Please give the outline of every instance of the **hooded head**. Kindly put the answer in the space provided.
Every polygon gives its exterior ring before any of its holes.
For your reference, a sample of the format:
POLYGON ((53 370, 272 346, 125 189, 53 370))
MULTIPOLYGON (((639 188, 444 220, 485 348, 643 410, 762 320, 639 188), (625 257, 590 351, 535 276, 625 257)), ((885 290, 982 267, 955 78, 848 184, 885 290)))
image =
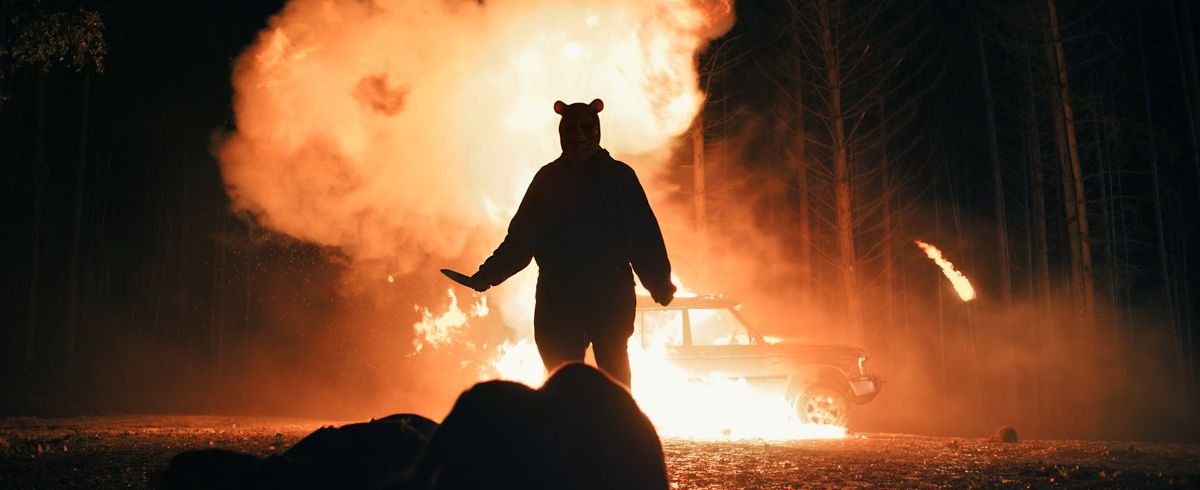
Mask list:
POLYGON ((600 128, 598 113, 603 110, 603 102, 599 99, 595 99, 589 104, 579 103, 567 104, 561 101, 556 101, 554 105, 555 112, 562 116, 559 125, 560 142, 564 158, 569 161, 580 161, 589 157, 599 149, 600 135, 600 128))

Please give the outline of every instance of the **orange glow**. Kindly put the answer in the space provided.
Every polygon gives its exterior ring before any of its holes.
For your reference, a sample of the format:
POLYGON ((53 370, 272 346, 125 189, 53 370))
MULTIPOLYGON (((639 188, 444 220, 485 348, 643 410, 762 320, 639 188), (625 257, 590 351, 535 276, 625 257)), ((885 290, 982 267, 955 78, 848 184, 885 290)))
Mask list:
POLYGON ((469 312, 465 312, 458 306, 458 299, 453 290, 448 290, 451 301, 446 311, 438 315, 434 315, 429 309, 418 306, 413 307, 420 313, 421 318, 413 327, 416 334, 413 340, 414 351, 419 352, 427 345, 434 347, 447 344, 454 341, 460 331, 470 318, 487 316, 488 312, 486 297, 480 297, 479 302, 472 304, 469 312))
MULTIPOLYGON (((633 380, 632 395, 663 436, 710 440, 785 440, 842 438, 846 436, 846 427, 802 423, 797 417, 791 405, 780 393, 757 389, 743 379, 732 379, 714 371, 705 379, 697 380, 671 363, 663 349, 642 349, 634 337, 630 339, 629 348, 633 380)), ((460 309, 454 290, 449 291, 451 302, 446 312, 436 316, 422 307, 423 317, 414 327, 418 334, 414 342, 418 349, 425 345, 439 346, 458 341, 455 336, 471 318, 481 318, 489 314, 486 298, 495 294, 503 297, 505 323, 524 326, 514 332, 516 339, 507 341, 496 349, 496 356, 480 367, 478 380, 503 379, 520 382, 536 388, 543 384, 547 375, 532 338, 533 282, 537 275, 524 272, 480 298, 467 313, 460 309)), ((681 296, 694 296, 675 275, 673 279, 681 296)), ((767 343, 775 343, 780 339, 768 339, 767 343)))
POLYGON ((954 266, 949 260, 945 259, 941 251, 937 247, 916 239, 915 244, 923 250, 929 258, 935 262, 942 270, 943 274, 950 280, 958 295, 964 302, 968 302, 976 298, 976 294, 974 289, 969 280, 959 271, 954 266))
POLYGON ((553 102, 604 100, 602 145, 649 180, 668 156, 672 142, 689 127, 703 100, 694 66, 696 52, 733 23, 729 0, 643 0, 452 2, 437 0, 354 2, 292 0, 236 63, 233 79, 237 130, 218 142, 223 177, 235 208, 251 212, 263 226, 309 242, 337 248, 354 262, 381 264, 398 274, 412 273, 430 259, 454 260, 490 252, 483 244, 499 240, 535 171, 560 154, 553 102))
MULTIPOLYGON (((688 374, 670 363, 664 351, 656 349, 644 350, 631 339, 629 349, 633 380, 632 394, 642 410, 647 414, 661 436, 708 440, 786 440, 843 438, 846 434, 846 427, 802 423, 795 415, 790 403, 777 393, 757 390, 743 379, 730 379, 717 372, 702 380, 689 380, 688 374)), ((500 378, 520 382, 538 388, 545 380, 546 375, 533 340, 526 339, 503 346, 501 353, 481 375, 480 379, 500 378)))
MULTIPOLYGON (((602 146, 637 170, 653 202, 670 188, 653 185, 675 142, 691 125, 704 100, 695 68, 696 53, 733 24, 731 0, 625 0, 458 2, 436 0, 353 2, 291 0, 236 63, 233 76, 236 129, 217 142, 223 180, 236 210, 251 213, 264 228, 339 251, 353 268, 388 271, 389 285, 438 264, 480 260, 499 242, 535 171, 560 153, 553 102, 604 99, 602 146)), ((786 421, 791 411, 782 399, 759 405, 741 382, 717 379, 698 388, 655 355, 634 351, 635 396, 666 435, 800 438, 786 421)), ((527 270, 467 304, 465 289, 452 289, 445 312, 414 304, 420 318, 413 326, 413 356, 467 340, 471 320, 489 316, 512 329, 511 340, 501 346, 472 346, 471 352, 494 352, 480 378, 499 376, 539 386, 546 377, 531 338, 536 270, 527 270)))
MULTIPOLYGON (((696 380, 670 362, 662 349, 642 349, 634 336, 629 343, 630 360, 633 377, 632 395, 662 436, 710 440, 784 440, 841 438, 846 436, 846 427, 802 423, 796 416, 791 405, 780 393, 756 389, 743 379, 731 379, 717 372, 710 373, 706 379, 696 380)), ((530 334, 521 339, 501 345, 498 356, 480 371, 480 380, 497 378, 520 382, 536 388, 545 382, 546 373, 530 334)), ((672 276, 681 296, 696 296, 682 285, 678 277, 672 276)), ((531 293, 524 302, 526 307, 533 309, 531 293)))

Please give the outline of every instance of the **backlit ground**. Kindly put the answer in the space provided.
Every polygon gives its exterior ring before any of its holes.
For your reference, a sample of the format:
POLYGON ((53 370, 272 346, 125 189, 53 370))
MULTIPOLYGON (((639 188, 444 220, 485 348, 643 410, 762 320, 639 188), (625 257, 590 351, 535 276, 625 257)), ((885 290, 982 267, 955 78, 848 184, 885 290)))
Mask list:
MULTIPOLYGON (((1194 488, 1200 485, 1200 444, 1094 441, 1023 441, 1015 444, 993 443, 985 440, 886 434, 865 434, 839 441, 802 441, 785 443, 664 441, 668 466, 675 488, 922 487, 1144 487, 1194 488)), ((140 488, 148 486, 150 475, 181 450, 220 447, 262 455, 282 450, 327 421, 203 416, 103 416, 59 419, 11 418, 0 420, 0 488, 140 488)))

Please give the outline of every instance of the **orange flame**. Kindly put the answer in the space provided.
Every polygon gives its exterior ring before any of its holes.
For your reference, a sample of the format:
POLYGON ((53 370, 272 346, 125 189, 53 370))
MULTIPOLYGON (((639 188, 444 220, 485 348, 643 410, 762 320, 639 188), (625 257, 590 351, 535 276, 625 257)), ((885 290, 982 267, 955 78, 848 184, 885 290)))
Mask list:
POLYGON ((435 347, 448 344, 454 341, 457 335, 470 319, 485 316, 489 313, 486 297, 480 297, 478 302, 472 304, 470 310, 465 312, 459 307, 458 299, 453 290, 447 290, 451 301, 446 311, 438 315, 434 315, 429 309, 414 305, 414 309, 421 314, 421 318, 413 327, 416 334, 413 340, 413 344, 415 352, 421 352, 426 345, 435 347))
POLYGON ((950 280, 958 295, 964 302, 968 302, 976 298, 976 294, 974 289, 969 280, 959 271, 954 266, 949 260, 945 259, 941 251, 936 247, 928 243, 916 239, 914 243, 924 251, 928 257, 936 263, 941 269, 946 278, 950 280))
MULTIPOLYGON (((788 440, 845 438, 847 431, 846 427, 805 423, 797 418, 791 404, 778 393, 759 390, 744 379, 732 379, 714 371, 707 379, 689 379, 689 375, 669 362, 661 349, 643 349, 631 339, 629 350, 633 381, 632 395, 662 436, 703 440, 788 440)), ((480 380, 499 378, 538 387, 545 381, 546 374, 533 340, 525 339, 502 346, 500 355, 481 371, 480 380)))
MULTIPOLYGON (((760 389, 739 378, 731 378, 719 372, 711 372, 707 378, 698 380, 671 363, 664 348, 643 349, 635 337, 630 339, 628 347, 633 378, 632 395, 662 436, 706 440, 787 440, 844 438, 847 432, 846 427, 805 423, 796 416, 792 404, 777 392, 760 389)), ((496 378, 520 382, 536 388, 545 382, 546 373, 530 334, 520 340, 504 343, 495 359, 481 369, 480 380, 496 378)), ((680 297, 697 296, 683 285, 677 276, 672 276, 680 297)), ((527 307, 532 308, 531 294, 527 307)))
MULTIPOLYGON (((358 2, 291 0, 236 64, 233 79, 237 130, 219 142, 220 169, 235 209, 252 213, 264 227, 343 252, 352 265, 376 266, 402 276, 434 262, 484 256, 499 239, 537 168, 559 155, 553 100, 576 102, 604 98, 602 144, 646 178, 667 160, 672 145, 691 125, 704 100, 694 65, 697 51, 733 24, 731 0, 623 0, 464 2, 429 0, 358 2)), ((696 385, 657 353, 631 349, 635 398, 665 435, 774 438, 841 437, 846 429, 800 425, 783 397, 757 394, 744 382, 717 375, 696 385)), ((546 375, 531 339, 535 271, 518 274, 465 309, 451 290, 450 307, 441 315, 417 305, 414 351, 429 350, 461 339, 470 320, 494 313, 514 330, 513 340, 500 348, 487 373, 539 386, 546 375)), ((647 185, 652 200, 661 189, 647 185)))

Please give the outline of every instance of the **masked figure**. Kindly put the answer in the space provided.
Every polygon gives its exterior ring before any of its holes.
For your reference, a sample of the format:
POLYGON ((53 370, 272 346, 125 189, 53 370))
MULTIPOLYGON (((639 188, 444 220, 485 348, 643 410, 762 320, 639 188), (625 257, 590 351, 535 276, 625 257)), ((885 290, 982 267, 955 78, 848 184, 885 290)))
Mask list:
POLYGON ((590 343, 600 368, 628 387, 631 379, 626 341, 632 335, 635 310, 634 271, 658 304, 666 305, 673 299, 676 287, 671 283, 670 266, 660 228, 635 172, 625 163, 615 160, 600 145, 599 113, 604 103, 597 99, 588 104, 555 102, 554 111, 561 115, 559 130, 562 156, 538 170, 510 224, 506 238, 470 279, 471 287, 480 292, 497 285, 536 260, 539 267, 534 324, 535 341, 548 372, 566 362, 582 360, 590 343))

